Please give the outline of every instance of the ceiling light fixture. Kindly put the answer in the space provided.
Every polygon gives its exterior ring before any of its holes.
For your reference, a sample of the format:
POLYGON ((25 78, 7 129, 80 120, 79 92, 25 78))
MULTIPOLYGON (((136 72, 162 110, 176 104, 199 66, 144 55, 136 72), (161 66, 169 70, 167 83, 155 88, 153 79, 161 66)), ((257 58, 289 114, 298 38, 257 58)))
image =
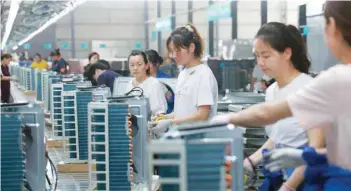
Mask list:
POLYGON ((18 43, 18 46, 20 46, 32 39, 35 36, 43 31, 52 24, 56 22, 61 18, 67 14, 72 11, 77 7, 87 1, 88 0, 73 0, 67 3, 67 7, 62 11, 60 13, 56 14, 43 25, 38 29, 32 33, 24 39, 18 43))
POLYGON ((20 2, 21 4, 22 0, 12 0, 11 3, 8 18, 6 24, 5 32, 3 38, 2 37, 2 42, 1 49, 4 49, 6 46, 7 41, 9 37, 18 12, 20 6, 20 2))

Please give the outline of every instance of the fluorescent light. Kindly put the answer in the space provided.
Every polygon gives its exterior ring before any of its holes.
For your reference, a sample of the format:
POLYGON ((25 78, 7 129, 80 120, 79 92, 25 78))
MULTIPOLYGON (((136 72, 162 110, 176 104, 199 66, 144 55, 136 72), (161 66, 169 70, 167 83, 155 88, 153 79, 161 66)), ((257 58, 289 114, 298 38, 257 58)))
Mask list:
POLYGON ((13 47, 12 50, 14 50, 14 51, 18 49, 18 46, 17 45, 13 47))
POLYGON ((4 35, 2 43, 1 49, 4 49, 6 45, 8 39, 10 35, 14 22, 17 15, 18 9, 19 11, 20 4, 22 0, 12 0, 11 3, 8 18, 6 24, 5 32, 4 35))
POLYGON ((24 39, 18 43, 18 46, 20 46, 27 42, 35 36, 40 33, 52 24, 56 22, 61 18, 70 12, 83 3, 88 0, 75 0, 77 1, 72 0, 75 2, 73 4, 71 1, 67 3, 67 7, 62 11, 56 15, 55 15, 43 25, 38 29, 32 33, 24 39))

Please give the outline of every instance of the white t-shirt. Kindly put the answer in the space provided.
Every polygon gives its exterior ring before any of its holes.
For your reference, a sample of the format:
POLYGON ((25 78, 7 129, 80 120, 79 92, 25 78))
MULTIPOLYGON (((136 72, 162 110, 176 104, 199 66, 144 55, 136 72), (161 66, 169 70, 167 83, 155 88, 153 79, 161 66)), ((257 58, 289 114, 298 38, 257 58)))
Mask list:
MULTIPOLYGON (((297 148, 307 143, 308 143, 308 138, 307 134, 306 129, 300 128, 297 119, 294 117, 290 117, 278 121, 274 124, 266 126, 266 131, 268 136, 273 140, 275 144, 282 144, 291 147, 297 148)), ((277 82, 273 83, 266 91, 266 101, 282 100, 287 98, 291 94, 296 93, 300 89, 310 82, 313 78, 307 74, 301 73, 287 85, 283 88, 279 88, 277 82)))
POLYGON ((304 88, 299 91, 295 94, 289 96, 287 100, 294 116, 297 118, 300 125, 305 128, 323 127, 327 127, 328 132, 326 133, 327 143, 328 159, 331 164, 335 164, 341 167, 351 170, 351 64, 346 65, 337 65, 322 73, 313 80, 304 88))
POLYGON ((213 73, 207 64, 201 64, 191 68, 186 68, 179 73, 176 89, 175 96, 174 116, 176 119, 186 117, 193 114, 197 112, 199 106, 210 105, 211 109, 209 119, 215 115, 216 115, 217 111, 218 89, 217 82, 213 73))
MULTIPOLYGON (((167 109, 167 103, 165 95, 163 86, 158 80, 153 77, 148 77, 148 78, 138 85, 138 87, 142 88, 144 92, 144 96, 148 98, 152 115, 156 115, 158 113, 163 112, 161 113, 166 113, 167 109)), ((134 88, 133 83, 134 77, 127 85, 127 89, 126 87, 127 92, 134 88)))

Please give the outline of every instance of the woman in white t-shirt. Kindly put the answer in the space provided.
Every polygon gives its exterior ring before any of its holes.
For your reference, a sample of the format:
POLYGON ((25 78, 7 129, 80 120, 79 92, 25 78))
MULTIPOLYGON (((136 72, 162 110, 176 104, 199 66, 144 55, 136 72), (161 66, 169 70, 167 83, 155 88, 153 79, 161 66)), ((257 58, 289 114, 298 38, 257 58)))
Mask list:
MULTIPOLYGON (((287 96, 296 92, 310 82, 313 78, 307 74, 309 73, 310 62, 307 56, 306 46, 300 33, 296 27, 277 22, 272 22, 264 25, 259 29, 254 42, 255 54, 257 58, 257 62, 264 74, 273 78, 277 81, 266 90, 266 101, 282 100, 286 98, 287 96)), ((291 117, 282 119, 271 125, 266 126, 266 131, 269 138, 267 142, 256 152, 244 160, 244 168, 250 171, 252 169, 249 159, 255 166, 262 161, 262 149, 291 148, 298 148, 309 144, 314 147, 323 147, 324 137, 319 129, 306 130, 300 127, 296 118, 291 117)), ((299 187, 303 180, 303 176, 304 168, 300 168, 292 169, 284 169, 282 172, 287 180, 279 190, 300 190, 299 187)))
MULTIPOLYGON (((293 95, 289 95, 286 99, 256 105, 244 111, 238 113, 216 117, 212 122, 229 122, 238 125, 242 125, 251 127, 271 124, 281 119, 293 116, 296 118, 300 126, 306 129, 310 129, 318 127, 325 127, 327 131, 326 138, 327 155, 329 164, 335 165, 347 170, 351 171, 351 143, 350 139, 351 135, 351 65, 351 34, 350 30, 351 26, 350 19, 351 1, 327 1, 324 5, 324 15, 326 22, 324 30, 324 34, 327 45, 331 50, 335 58, 343 62, 345 64, 335 66, 320 74, 306 86, 293 95)), ((304 158, 302 150, 284 148, 286 149, 278 149, 271 153, 267 158, 269 165, 265 166, 270 170, 273 170, 305 164, 304 158)), ((328 177, 335 175, 335 171, 325 177, 324 181, 320 179, 312 181, 318 181, 321 186, 328 185, 328 177)), ((338 183, 349 183, 340 176, 334 178, 342 180, 338 183)), ((320 153, 325 153, 325 150, 316 150, 320 153)))
POLYGON ((166 98, 164 92, 163 86, 158 80, 153 77, 149 77, 149 68, 146 54, 142 51, 137 50, 133 50, 131 54, 130 54, 128 58, 129 68, 131 74, 134 78, 128 83, 127 87, 127 91, 131 90, 135 87, 139 87, 143 89, 144 95, 149 99, 149 103, 152 115, 156 115, 162 113, 166 113, 167 109, 167 103, 166 98))
POLYGON ((203 55, 204 48, 203 41, 197 30, 194 26, 188 24, 174 30, 171 34, 169 40, 168 49, 178 65, 184 66, 184 69, 179 73, 175 95, 174 112, 165 116, 166 120, 161 121, 155 129, 165 130, 172 124, 178 124, 186 122, 203 121, 210 119, 215 115, 216 115, 217 109, 218 89, 217 82, 213 73, 206 63, 202 63, 201 59, 203 55))

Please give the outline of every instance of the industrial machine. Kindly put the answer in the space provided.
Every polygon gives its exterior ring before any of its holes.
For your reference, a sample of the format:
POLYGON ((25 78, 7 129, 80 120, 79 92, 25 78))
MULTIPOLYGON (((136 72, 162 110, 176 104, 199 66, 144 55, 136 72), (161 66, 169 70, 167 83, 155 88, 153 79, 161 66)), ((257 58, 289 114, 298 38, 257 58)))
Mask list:
POLYGON ((22 190, 25 188, 30 191, 45 190, 45 171, 46 167, 45 158, 44 133, 44 112, 40 105, 32 103, 18 103, 14 104, 1 104, 1 147, 2 145, 1 154, 1 190, 22 190))
POLYGON ((49 112, 51 108, 50 107, 51 103, 51 99, 52 91, 51 84, 59 81, 60 77, 60 75, 57 75, 55 72, 49 71, 45 73, 43 73, 43 82, 42 87, 43 93, 43 97, 45 112, 49 112))
MULTIPOLYGON (((199 190, 204 191, 209 190, 224 191, 229 190, 236 191, 240 191, 244 190, 243 162, 243 139, 241 130, 231 125, 221 124, 197 123, 182 125, 174 128, 168 132, 159 140, 151 140, 148 149, 148 153, 149 169, 158 168, 160 177, 158 182, 161 184, 161 190, 174 191, 192 191, 199 190)), ((149 179, 153 171, 149 170, 149 179)))
POLYGON ((148 134, 147 123, 150 118, 149 106, 148 99, 141 96, 127 96, 111 97, 108 101, 100 102, 90 102, 88 106, 88 124, 89 131, 88 135, 89 145, 89 189, 92 190, 96 184, 96 190, 130 190, 135 186, 142 184, 146 185, 148 179, 148 175, 146 159, 147 158, 146 149, 148 134), (96 182, 92 177, 96 173, 96 182), (93 170, 93 165, 96 165, 96 170, 93 170))
MULTIPOLYGON (((69 153, 68 158, 64 161, 68 163, 73 162, 86 162, 88 159, 88 124, 87 120, 88 112, 88 103, 94 101, 102 101, 106 99, 111 96, 110 89, 107 87, 92 87, 90 82, 90 84, 75 84, 77 89, 70 91, 62 91, 62 101, 63 127, 64 131, 63 135, 64 147, 64 153, 69 153)), ((67 87, 67 84, 63 85, 67 87)))
MULTIPOLYGON (((70 108, 67 106, 64 107, 63 98, 63 92, 72 91, 76 90, 77 86, 81 86, 83 87, 91 85, 92 84, 88 81, 83 81, 83 79, 79 76, 60 76, 60 79, 56 78, 54 83, 54 79, 52 79, 51 90, 50 88, 51 93, 50 100, 50 114, 52 125, 52 138, 55 140, 62 138, 64 129, 65 119, 67 118, 63 118, 63 117, 65 110, 70 108)), ((72 127, 73 125, 74 127, 74 122, 67 122, 70 123, 72 127)), ((68 117, 67 120, 69 121, 73 119, 68 117)))
POLYGON ((251 58, 246 59, 226 60, 213 59, 209 58, 207 62, 213 73, 217 81, 219 93, 223 95, 226 89, 233 91, 245 90, 246 86, 251 82, 252 73, 255 65, 255 60, 251 58))

